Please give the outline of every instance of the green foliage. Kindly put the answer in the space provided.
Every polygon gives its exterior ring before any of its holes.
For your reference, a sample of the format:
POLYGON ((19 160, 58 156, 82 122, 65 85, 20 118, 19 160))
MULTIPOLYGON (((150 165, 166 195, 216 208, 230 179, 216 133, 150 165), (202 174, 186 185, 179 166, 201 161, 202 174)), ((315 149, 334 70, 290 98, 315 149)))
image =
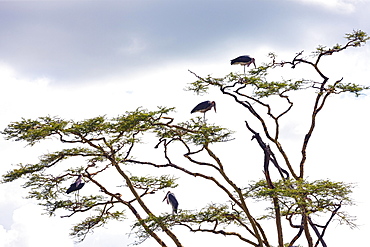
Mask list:
POLYGON ((193 91, 198 95, 202 95, 208 93, 210 86, 221 86, 225 85, 225 80, 226 82, 229 78, 233 80, 234 80, 238 77, 232 73, 223 78, 214 78, 209 75, 207 77, 203 78, 199 77, 194 73, 189 70, 189 72, 193 73, 194 75, 198 77, 198 80, 190 84, 184 89, 188 91, 193 91))
POLYGON ((186 128, 187 128, 194 131, 188 131, 184 138, 185 142, 190 143, 192 143, 196 145, 204 145, 210 143, 223 142, 231 140, 231 136, 232 132, 224 128, 214 125, 207 125, 201 124, 201 118, 198 118, 196 122, 193 122, 194 125, 187 125, 186 128))
POLYGON ((203 78, 192 72, 197 78, 196 81, 189 84, 186 90, 195 92, 197 94, 207 93, 210 87, 216 87, 225 92, 229 89, 234 89, 238 95, 239 91, 249 86, 250 90, 247 97, 256 101, 265 98, 276 95, 287 98, 286 93, 314 88, 319 88, 321 93, 324 91, 330 94, 335 93, 337 94, 346 92, 353 93, 357 96, 361 95, 361 92, 370 88, 370 87, 352 83, 343 83, 339 81, 332 85, 326 85, 327 77, 324 76, 317 66, 322 56, 332 55, 334 53, 339 52, 350 47, 359 47, 365 44, 370 38, 366 33, 360 30, 357 30, 344 36, 349 41, 344 45, 337 44, 330 48, 321 45, 313 52, 313 56, 317 60, 312 62, 301 57, 303 52, 299 52, 292 62, 283 61, 279 62, 276 61, 277 57, 274 53, 269 53, 268 56, 272 62, 263 64, 254 69, 249 70, 245 75, 232 73, 220 78, 213 78, 210 76, 203 78), (324 82, 318 82, 308 79, 288 79, 280 81, 270 80, 268 77, 272 69, 289 65, 293 68, 302 63, 312 65, 323 78, 324 82), (240 87, 235 90, 235 85, 240 87))
POLYGON ((205 124, 202 118, 198 117, 196 119, 192 119, 188 121, 180 123, 176 125, 166 126, 161 126, 156 129, 155 132, 160 139, 168 138, 174 140, 182 141, 186 143, 197 145, 205 145, 210 143, 225 142, 231 140, 232 138, 231 136, 233 132, 225 128, 212 124, 205 124))
POLYGON ((254 92, 253 97, 255 97, 259 99, 266 97, 268 97, 274 95, 282 95, 287 92, 292 91, 296 91, 304 88, 307 87, 308 81, 300 80, 292 82, 292 80, 286 80, 281 82, 277 82, 257 81, 251 83, 247 80, 246 84, 254 86, 256 90, 254 92))
POLYGON ((313 52, 313 56, 316 57, 322 56, 331 55, 336 52, 340 52, 348 47, 359 47, 365 44, 370 38, 364 31, 358 30, 353 30, 353 32, 351 33, 347 33, 344 37, 348 40, 346 44, 344 45, 337 44, 330 48, 321 45, 316 48, 316 51, 313 52))
MULTIPOLYGON (((342 182, 336 182, 328 180, 316 180, 311 182, 302 179, 298 180, 291 179, 289 180, 280 180, 273 183, 274 188, 270 188, 265 180, 261 180, 248 186, 245 190, 244 196, 264 201, 274 198, 278 198, 281 210, 282 210, 282 216, 292 217, 295 216, 299 216, 303 214, 307 215, 331 212, 335 211, 339 206, 346 205, 353 205, 353 200, 348 196, 352 193, 353 185, 342 182)), ((276 216, 273 208, 268 208, 269 214, 262 216, 262 218, 273 218, 276 216)), ((353 221, 345 221, 351 226, 353 226, 353 221)), ((338 216, 343 216, 345 219, 345 213, 343 212, 338 216)))
MULTIPOLYGON (((182 210, 177 214, 173 215, 171 214, 163 214, 159 216, 154 216, 152 215, 132 225, 132 230, 139 240, 138 243, 142 243, 144 241, 149 237, 148 231, 141 226, 141 223, 145 222, 145 224, 149 227, 150 231, 156 232, 157 231, 161 231, 160 224, 164 224, 170 229, 176 226, 185 226, 191 230, 195 232, 199 230, 205 226, 211 229, 215 228, 215 226, 220 227, 225 227, 231 224, 240 225, 241 219, 238 213, 230 211, 230 207, 225 204, 218 204, 212 203, 199 210, 182 210)), ((220 231, 212 230, 218 233, 220 231)))
POLYGON ((225 204, 218 204, 212 203, 201 209, 198 211, 181 211, 181 214, 175 216, 173 219, 175 219, 173 224, 176 224, 176 221, 183 223, 190 223, 190 225, 194 225, 198 227, 200 225, 206 223, 216 223, 216 221, 218 225, 228 225, 235 219, 239 217, 237 213, 231 212, 229 207, 225 204))
POLYGON ((198 94, 207 92, 210 85, 215 86, 222 88, 226 88, 231 87, 238 84, 245 86, 250 86, 253 88, 251 96, 258 99, 268 97, 274 95, 282 95, 287 92, 300 90, 306 88, 308 84, 312 84, 312 81, 300 80, 293 80, 273 81, 271 82, 267 80, 268 72, 272 67, 270 64, 265 66, 261 66, 256 69, 251 70, 244 76, 232 73, 229 74, 222 78, 207 78, 203 79, 199 77, 197 81, 190 83, 186 90, 193 91, 198 94), (203 90, 199 90, 200 87, 203 90))
POLYGON ((1 177, 4 178, 0 181, 3 183, 10 182, 19 178, 23 176, 23 175, 32 174, 32 175, 37 172, 42 172, 47 168, 51 167, 61 161, 74 156, 97 156, 98 154, 91 149, 78 147, 80 148, 63 149, 63 150, 43 155, 39 158, 40 162, 36 164, 29 164, 25 165, 21 164, 17 164, 17 168, 9 171, 1 177))
POLYGON ((36 120, 26 119, 22 119, 22 121, 16 122, 9 124, 7 128, 1 133, 5 135, 7 140, 13 139, 17 141, 24 141, 28 142, 28 145, 33 145, 38 142, 64 129, 68 123, 68 122, 62 120, 56 117, 46 116, 48 117, 41 117, 36 120))
POLYGON ((95 228, 102 227, 107 224, 109 220, 114 220, 121 221, 126 218, 125 217, 124 212, 117 211, 113 212, 105 213, 102 211, 98 210, 99 214, 97 215, 88 217, 79 223, 73 226, 73 230, 70 234, 71 236, 76 237, 81 241, 85 238, 88 233, 95 228))
POLYGON ((345 36, 345 37, 348 41, 349 42, 355 46, 355 47, 364 45, 370 38, 364 31, 360 30, 353 30, 353 32, 351 33, 347 33, 345 36))
POLYGON ((356 97, 363 95, 362 91, 370 89, 370 87, 368 86, 362 86, 357 84, 351 83, 345 83, 347 84, 342 83, 338 83, 334 85, 328 85, 329 90, 331 90, 337 94, 341 93, 346 92, 354 93, 356 97))
POLYGON ((110 137, 112 142, 123 141, 120 139, 124 134, 126 138, 137 132, 149 130, 157 123, 158 123, 162 116, 174 110, 174 108, 168 108, 160 107, 158 111, 149 111, 138 108, 137 110, 129 112, 121 116, 108 120, 102 116, 78 122, 63 120, 57 117, 41 117, 36 120, 27 119, 9 124, 5 130, 1 132, 7 140, 25 141, 31 146, 40 141, 52 136, 60 138, 62 142, 77 142, 81 139, 86 140, 96 138, 101 138, 98 140, 104 140, 103 138, 110 137), (71 139, 67 139, 64 137, 71 137, 71 139))
POLYGON ((152 191, 161 190, 167 188, 175 188, 179 185, 174 182, 178 179, 172 176, 166 175, 161 175, 160 177, 148 176, 150 175, 144 177, 132 176, 131 175, 130 179, 134 187, 138 189, 149 190, 154 190, 152 191))
POLYGON ((24 165, 21 163, 16 165, 19 167, 7 172, 6 174, 2 175, 2 178, 1 183, 4 183, 11 182, 21 177, 26 174, 31 174, 35 172, 39 172, 39 171, 44 169, 45 167, 45 166, 38 164, 30 164, 24 165))

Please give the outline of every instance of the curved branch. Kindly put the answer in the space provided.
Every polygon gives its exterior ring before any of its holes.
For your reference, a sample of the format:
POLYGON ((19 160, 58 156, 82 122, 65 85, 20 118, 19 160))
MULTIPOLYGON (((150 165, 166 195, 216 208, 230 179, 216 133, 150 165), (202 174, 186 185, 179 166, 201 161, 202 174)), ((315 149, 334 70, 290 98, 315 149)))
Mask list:
POLYGON ((222 230, 208 229, 196 228, 198 229, 193 228, 187 224, 183 223, 178 223, 178 225, 184 226, 188 228, 191 232, 207 232, 216 234, 229 235, 236 236, 241 240, 250 244, 257 247, 261 245, 257 244, 259 243, 255 243, 250 240, 247 239, 242 236, 238 233, 234 232, 229 232, 222 230))
MULTIPOLYGON (((143 226, 147 233, 152 237, 163 247, 167 247, 167 246, 163 241, 156 233, 151 230, 149 226, 148 226, 132 204, 129 202, 122 200, 121 195, 118 193, 113 193, 109 192, 106 188, 88 174, 88 176, 87 176, 91 182, 92 181, 95 184, 105 193, 109 195, 113 198, 114 198, 129 208, 133 214, 134 214, 141 226, 143 226)), ((180 246, 182 245, 177 245, 180 246)))

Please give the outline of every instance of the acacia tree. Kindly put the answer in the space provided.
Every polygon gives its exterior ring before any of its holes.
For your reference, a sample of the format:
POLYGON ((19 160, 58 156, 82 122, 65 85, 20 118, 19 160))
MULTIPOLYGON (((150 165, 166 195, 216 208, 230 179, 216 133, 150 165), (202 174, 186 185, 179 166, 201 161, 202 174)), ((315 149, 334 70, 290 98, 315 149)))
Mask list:
POLYGON ((345 83, 343 78, 331 82, 319 66, 320 60, 350 48, 362 46, 370 38, 361 30, 345 35, 347 43, 330 47, 319 46, 307 59, 302 52, 297 53, 291 61, 278 61, 275 54, 269 54, 270 62, 251 70, 246 74, 229 74, 222 78, 202 77, 193 72, 197 80, 189 85, 188 89, 199 94, 206 92, 211 88, 218 88, 223 95, 233 98, 235 102, 245 108, 249 120, 252 115, 258 122, 245 121, 245 125, 255 142, 264 154, 256 169, 263 168, 264 176, 260 181, 238 184, 231 179, 226 170, 229 165, 222 161, 214 150, 214 146, 227 146, 233 138, 233 131, 204 121, 199 117, 178 123, 170 116, 174 108, 160 107, 154 112, 139 108, 111 119, 101 116, 81 121, 66 120, 58 117, 41 117, 34 120, 26 119, 11 123, 1 132, 9 140, 24 141, 30 146, 51 138, 63 144, 65 148, 42 155, 36 164, 20 164, 2 176, 2 184, 24 177, 24 187, 29 189, 29 198, 37 199, 49 215, 60 215, 64 217, 83 216, 83 220, 72 228, 71 235, 82 241, 91 230, 106 224, 111 220, 123 220, 131 214, 135 219, 131 226, 139 243, 151 237, 161 246, 168 246, 168 242, 172 242, 177 246, 183 246, 177 228, 186 228, 193 232, 205 232, 237 237, 241 242, 251 246, 292 246, 300 238, 306 239, 308 246, 327 246, 323 236, 333 220, 338 219, 350 226, 355 224, 342 207, 353 203, 350 197, 352 184, 327 180, 308 181, 305 176, 307 149, 315 129, 317 117, 324 107, 330 95, 349 93, 359 96, 367 87, 352 83, 345 83), (159 191, 177 187, 177 178, 170 174, 163 174, 159 176, 134 176, 136 167, 173 168, 183 174, 212 182, 215 193, 224 193, 230 199, 220 204, 211 203, 198 210, 180 210, 178 214, 154 214, 152 206, 145 199, 159 191), (300 91, 313 95, 314 99, 310 125, 302 141, 299 164, 292 163, 280 141, 281 119, 290 113, 294 106, 291 96, 300 91), (299 66, 310 66, 320 76, 320 81, 307 79, 272 81, 268 79, 270 71, 287 65, 293 69, 299 66), (153 136, 156 140, 153 145, 163 156, 162 161, 152 160, 146 156, 135 157, 135 151, 143 148, 143 140, 153 140, 153 136), (71 181, 81 175, 88 186, 83 187, 83 193, 70 196, 65 193, 71 181), (190 167, 175 163, 171 150, 180 146, 186 150, 182 157, 195 166, 190 167), (263 216, 251 214, 251 202, 258 203, 262 200, 270 202, 263 216), (262 221, 272 222, 276 231, 275 237, 270 238, 262 225, 262 221), (271 98, 282 100, 288 107, 276 114, 271 98), (272 178, 271 167, 277 170, 278 178, 272 178), (290 231, 296 234, 288 240, 284 233, 290 231), (198 171, 196 167, 208 168, 210 172, 198 171), (70 161, 75 159, 78 164, 70 161))

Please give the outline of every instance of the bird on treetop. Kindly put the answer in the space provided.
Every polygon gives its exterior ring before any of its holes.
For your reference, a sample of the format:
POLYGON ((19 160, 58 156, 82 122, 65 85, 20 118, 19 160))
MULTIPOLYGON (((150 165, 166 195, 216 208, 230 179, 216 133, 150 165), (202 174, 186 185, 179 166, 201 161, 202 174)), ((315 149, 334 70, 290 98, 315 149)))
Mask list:
POLYGON ((256 69, 255 59, 251 57, 248 55, 243 55, 231 60, 231 65, 235 65, 239 64, 243 66, 244 66, 244 75, 245 73, 245 66, 247 65, 249 68, 249 65, 253 63, 253 64, 256 69))
POLYGON ((68 194, 72 192, 80 190, 85 184, 86 183, 82 183, 82 175, 79 175, 76 181, 70 185, 70 186, 66 192, 68 194))
POLYGON ((191 112, 191 113, 200 112, 204 113, 204 121, 205 119, 205 113, 211 109, 212 109, 213 106, 215 113, 216 111, 216 105, 215 101, 205 101, 200 103, 196 106, 195 106, 191 112))
POLYGON ((167 204, 171 204, 172 208, 172 214, 177 214, 177 211, 179 203, 178 202, 174 194, 169 191, 168 191, 164 199, 162 200, 165 201, 166 199, 167 203, 167 204))

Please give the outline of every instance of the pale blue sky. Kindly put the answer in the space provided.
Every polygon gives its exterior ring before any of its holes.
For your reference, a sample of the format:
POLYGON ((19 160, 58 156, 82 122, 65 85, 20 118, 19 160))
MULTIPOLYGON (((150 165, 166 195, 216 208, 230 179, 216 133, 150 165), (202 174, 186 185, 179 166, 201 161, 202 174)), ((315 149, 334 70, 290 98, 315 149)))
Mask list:
POLYGON ((0 1, 0 55, 0 61, 10 65, 22 76, 32 79, 43 76, 51 77, 57 83, 87 81, 92 78, 103 77, 108 74, 122 76, 136 73, 140 70, 150 68, 161 70, 164 66, 168 66, 186 61, 192 64, 213 62, 217 60, 221 63, 245 52, 253 53, 254 50, 267 46, 277 51, 282 49, 295 51, 318 44, 322 41, 337 42, 338 38, 355 28, 366 30, 368 26, 368 14, 370 9, 366 1, 348 1, 349 6, 342 8, 329 8, 319 4, 310 4, 303 1, 200 1, 148 1, 0 1))

